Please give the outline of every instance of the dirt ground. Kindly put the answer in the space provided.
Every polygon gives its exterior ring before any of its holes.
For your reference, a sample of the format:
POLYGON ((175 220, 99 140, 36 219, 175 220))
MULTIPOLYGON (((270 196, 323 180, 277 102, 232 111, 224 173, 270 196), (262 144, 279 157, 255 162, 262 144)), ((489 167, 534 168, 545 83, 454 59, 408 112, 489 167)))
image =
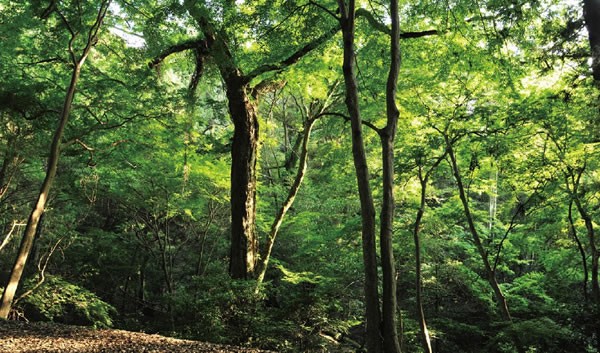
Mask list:
POLYGON ((54 353, 157 353, 242 353, 267 353, 267 351, 255 349, 213 344, 195 341, 177 339, 161 336, 120 330, 104 329, 97 330, 88 327, 70 326, 51 323, 29 323, 0 320, 0 353, 31 353, 35 352, 54 353))

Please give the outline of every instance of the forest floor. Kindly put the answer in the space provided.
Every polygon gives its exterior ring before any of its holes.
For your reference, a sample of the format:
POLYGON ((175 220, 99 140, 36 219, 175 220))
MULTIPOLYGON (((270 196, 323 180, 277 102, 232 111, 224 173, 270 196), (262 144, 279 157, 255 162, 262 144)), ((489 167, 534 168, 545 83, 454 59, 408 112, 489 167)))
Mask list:
POLYGON ((255 349, 213 344, 209 343, 171 338, 157 335, 109 329, 95 329, 87 327, 62 325, 53 323, 30 323, 0 320, 0 353, 59 353, 171 353, 267 353, 267 351, 255 349))

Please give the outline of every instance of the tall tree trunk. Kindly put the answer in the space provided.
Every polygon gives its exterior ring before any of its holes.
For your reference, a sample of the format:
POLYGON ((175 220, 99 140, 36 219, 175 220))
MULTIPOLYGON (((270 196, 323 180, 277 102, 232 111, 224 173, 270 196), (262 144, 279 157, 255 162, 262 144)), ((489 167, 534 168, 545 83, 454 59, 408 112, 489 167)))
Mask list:
POLYGON ((310 135, 315 119, 309 119, 305 123, 300 154, 300 160, 296 176, 285 201, 281 206, 271 226, 264 253, 261 256, 262 261, 260 262, 258 272, 255 292, 258 293, 265 276, 275 240, 285 215, 293 203, 306 173, 308 158, 308 146, 310 138, 310 135))
POLYGON ((600 83, 600 0, 583 0, 584 13, 584 17, 587 27, 592 58, 592 68, 594 80, 598 86, 600 83))
POLYGON ((13 300, 34 241, 37 228, 44 211, 48 198, 51 187, 55 178, 60 154, 61 142, 70 114, 77 84, 80 76, 81 68, 97 38, 98 31, 106 14, 107 9, 110 1, 103 1, 99 9, 95 22, 90 29, 86 45, 82 52, 81 56, 77 59, 73 49, 73 44, 77 35, 71 31, 71 38, 69 44, 69 49, 73 63, 73 70, 60 117, 58 126, 54 134, 50 149, 50 153, 48 159, 48 168, 36 202, 29 216, 17 257, 12 268, 11 273, 2 296, 0 304, 0 318, 7 318, 11 308, 13 300))
POLYGON ((226 87, 230 113, 234 124, 234 133, 232 145, 231 186, 231 239, 229 272, 231 277, 237 279, 247 279, 252 278, 257 258, 258 244, 255 228, 256 204, 256 168, 259 132, 259 125, 254 106, 250 101, 247 92, 247 87, 241 76, 235 76, 226 81, 226 87))
POLYGON ((355 0, 349 0, 348 5, 342 0, 338 0, 339 7, 341 14, 341 23, 343 38, 344 55, 343 60, 343 70, 346 92, 345 102, 351 119, 352 141, 352 151, 357 180, 361 209, 363 259, 365 275, 364 285, 366 308, 366 344, 368 353, 379 353, 383 351, 383 344, 380 332, 381 316, 379 304, 375 230, 375 210, 369 182, 369 175, 362 134, 361 119, 358 100, 358 86, 356 76, 354 45, 355 17, 355 0))
POLYGON ((498 308, 503 319, 508 322, 512 322, 512 320, 506 299, 497 281, 495 272, 491 266, 486 252, 484 248, 474 222, 470 209, 464 186, 463 184, 452 143, 447 135, 444 136, 447 148, 447 152, 450 158, 452 170, 457 184, 460 199, 463 206, 464 212, 473 241, 482 260, 487 279, 495 295, 498 308))
POLYGON ((395 102, 400 64, 399 27, 398 0, 391 0, 390 7, 392 26, 390 47, 391 51, 391 62, 386 87, 386 108, 387 122, 385 128, 379 131, 382 149, 383 175, 383 200, 380 218, 380 243, 383 281, 382 286, 383 290, 382 305, 382 326, 384 345, 385 353, 400 353, 400 346, 398 336, 398 327, 396 318, 398 314, 396 290, 397 285, 395 261, 393 251, 393 224, 395 207, 394 194, 394 143, 399 115, 399 111, 395 102))
POLYGON ((207 17, 208 11, 197 6, 195 1, 185 0, 183 5, 198 24, 205 37, 205 44, 214 59, 225 84, 229 112, 234 125, 234 132, 231 153, 232 158, 231 171, 231 238, 229 272, 231 277, 237 279, 247 279, 252 278, 257 258, 258 244, 255 228, 256 198, 256 168, 259 132, 259 126, 254 104, 250 101, 249 90, 249 80, 236 65, 235 61, 223 33, 217 31, 207 17))

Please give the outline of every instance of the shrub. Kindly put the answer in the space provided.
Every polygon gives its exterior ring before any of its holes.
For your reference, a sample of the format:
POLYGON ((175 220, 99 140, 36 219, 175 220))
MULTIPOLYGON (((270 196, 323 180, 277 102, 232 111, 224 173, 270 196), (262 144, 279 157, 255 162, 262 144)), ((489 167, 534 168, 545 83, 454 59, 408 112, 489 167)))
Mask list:
MULTIPOLYGON (((19 305, 27 318, 42 321, 53 321, 68 324, 87 325, 95 327, 110 327, 113 323, 112 316, 116 314, 116 309, 112 306, 102 300, 95 294, 84 288, 69 282, 58 276, 47 276, 46 281, 31 294, 24 298, 19 305)), ((34 283, 30 280, 25 282, 24 289, 32 288, 34 283)))

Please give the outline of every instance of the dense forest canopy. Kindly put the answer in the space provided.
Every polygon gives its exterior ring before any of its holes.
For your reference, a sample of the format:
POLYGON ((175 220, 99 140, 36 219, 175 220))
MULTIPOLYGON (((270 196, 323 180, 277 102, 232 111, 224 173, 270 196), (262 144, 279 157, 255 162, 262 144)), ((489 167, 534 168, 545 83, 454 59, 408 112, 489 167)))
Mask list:
POLYGON ((599 1, 517 0, 390 1, 352 0, 52 0, 0 1, 0 257, 1 317, 16 320, 37 320, 139 330, 213 342, 253 346, 285 352, 600 352, 599 222, 600 218, 600 10, 599 1))

